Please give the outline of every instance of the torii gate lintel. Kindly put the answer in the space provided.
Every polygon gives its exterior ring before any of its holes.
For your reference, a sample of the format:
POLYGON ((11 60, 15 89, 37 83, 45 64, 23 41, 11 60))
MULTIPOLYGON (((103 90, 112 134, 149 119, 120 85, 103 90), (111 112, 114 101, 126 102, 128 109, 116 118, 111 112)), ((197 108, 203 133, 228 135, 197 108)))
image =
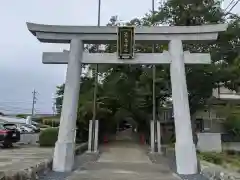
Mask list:
MULTIPOLYGON (((116 53, 87 53, 83 52, 82 64, 156 64, 154 65, 161 64, 170 64, 171 62, 171 57, 168 51, 164 51, 163 53, 136 53, 134 59, 129 59, 131 60, 125 59, 118 59, 116 53)), ((68 64, 68 59, 69 53, 70 52, 67 51, 63 52, 44 52, 42 58, 43 65, 44 64, 68 64)), ((211 58, 210 53, 190 53, 189 51, 185 51, 184 54, 184 63, 187 64, 210 64, 211 62, 211 58)))

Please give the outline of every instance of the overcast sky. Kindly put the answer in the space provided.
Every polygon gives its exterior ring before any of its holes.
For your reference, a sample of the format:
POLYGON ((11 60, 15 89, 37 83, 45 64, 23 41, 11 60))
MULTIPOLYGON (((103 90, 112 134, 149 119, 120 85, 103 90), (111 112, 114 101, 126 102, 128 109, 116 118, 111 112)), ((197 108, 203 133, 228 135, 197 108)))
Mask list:
MULTIPOLYGON (((31 112, 32 92, 34 88, 38 92, 37 97, 36 111, 42 113, 52 113, 52 94, 55 93, 56 86, 63 83, 65 79, 66 65, 44 65, 41 63, 42 51, 62 51, 68 45, 44 44, 40 43, 36 39, 27 29, 26 22, 31 22, 44 24, 73 25, 97 25, 97 6, 98 0, 15 0, 9 0, 7 1, 1 1, 0 8, 0 80, 1 84, 0 91, 0 111, 12 113, 25 112, 31 112)), ((118 15, 120 20, 127 21, 136 17, 140 17, 150 10, 151 6, 151 0, 102 0, 101 25, 105 25, 112 15, 118 15)), ((240 4, 232 11, 238 13, 240 8, 240 4)), ((230 0, 225 0, 224 4, 228 4, 230 0)))

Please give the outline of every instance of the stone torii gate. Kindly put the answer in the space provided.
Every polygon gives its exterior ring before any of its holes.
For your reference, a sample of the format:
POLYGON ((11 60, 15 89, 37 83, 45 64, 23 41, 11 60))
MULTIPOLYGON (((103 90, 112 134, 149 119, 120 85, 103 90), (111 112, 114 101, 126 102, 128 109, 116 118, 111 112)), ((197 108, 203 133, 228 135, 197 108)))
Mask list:
MULTIPOLYGON (((171 59, 170 55, 168 51, 164 51, 163 53, 138 53, 134 60, 122 60, 118 59, 116 53, 105 53, 104 56, 99 56, 99 53, 90 54, 88 53, 83 53, 83 58, 82 63, 85 64, 128 64, 171 64, 171 59), (148 60, 146 63, 146 58, 148 60)), ((63 52, 43 52, 42 60, 43 64, 68 64, 69 55, 69 51, 65 51, 63 52)), ((188 51, 184 51, 184 64, 210 64, 211 62, 210 53, 196 53, 192 54, 188 51)), ((91 119, 89 122, 89 127, 88 150, 89 153, 93 153, 98 152, 98 120, 96 120, 96 125, 93 130, 92 123, 91 119), (94 131, 94 133, 91 132, 94 131), (94 139, 94 141, 91 140, 94 139), (92 149, 93 146, 93 151, 92 149)), ((157 153, 161 153, 161 142, 160 121, 157 121, 156 127, 157 133, 156 141, 157 147, 157 153)), ((151 153, 155 153, 155 146, 154 129, 155 124, 152 120, 150 124, 151 140, 151 153)))
POLYGON ((138 43, 169 43, 168 48, 168 52, 158 53, 145 53, 147 54, 136 53, 134 59, 128 60, 118 59, 117 54, 113 53, 100 54, 96 53, 92 54, 84 53, 83 47, 84 43, 93 44, 97 44, 116 43, 117 39, 117 27, 74 26, 43 25, 39 24, 27 23, 28 29, 40 42, 51 43, 70 43, 70 52, 48 53, 43 53, 43 63, 50 64, 68 64, 65 86, 64 95, 60 124, 58 139, 55 146, 53 165, 53 170, 61 172, 71 171, 74 163, 74 150, 75 144, 74 140, 79 92, 80 88, 80 84, 81 64, 101 63, 120 64, 170 64, 171 81, 176 137, 176 142, 175 146, 177 170, 178 174, 193 174, 197 173, 197 163, 196 150, 193 142, 189 108, 188 95, 187 89, 184 63, 193 64, 206 64, 210 63, 210 54, 204 54, 183 52, 182 41, 196 41, 213 40, 217 39, 218 32, 225 31, 227 27, 225 24, 197 26, 161 27, 136 27, 135 32, 135 41, 138 43))

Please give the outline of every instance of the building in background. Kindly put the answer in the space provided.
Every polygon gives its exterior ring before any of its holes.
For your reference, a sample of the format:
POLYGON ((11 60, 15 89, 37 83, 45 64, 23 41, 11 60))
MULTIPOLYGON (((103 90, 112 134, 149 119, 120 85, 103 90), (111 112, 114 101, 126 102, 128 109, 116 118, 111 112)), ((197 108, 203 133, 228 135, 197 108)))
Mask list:
POLYGON ((197 124, 201 131, 218 132, 224 132, 223 126, 222 125, 223 123, 229 115, 233 113, 240 114, 240 94, 235 91, 230 90, 226 87, 220 86, 219 88, 213 89, 213 93, 211 98, 208 101, 208 102, 203 109, 197 111, 194 116, 196 120, 197 124))
MULTIPOLYGON (((220 88, 213 89, 212 97, 208 100, 206 105, 202 108, 197 111, 191 118, 195 120, 193 125, 194 129, 196 129, 201 132, 224 133, 223 123, 230 114, 231 113, 240 114, 240 93, 230 90, 222 86, 218 87, 220 88)), ((162 138, 169 142, 173 137, 175 132, 174 127, 174 121, 173 110, 170 104, 166 107, 161 107, 158 114, 158 118, 161 123, 162 134, 162 138)))

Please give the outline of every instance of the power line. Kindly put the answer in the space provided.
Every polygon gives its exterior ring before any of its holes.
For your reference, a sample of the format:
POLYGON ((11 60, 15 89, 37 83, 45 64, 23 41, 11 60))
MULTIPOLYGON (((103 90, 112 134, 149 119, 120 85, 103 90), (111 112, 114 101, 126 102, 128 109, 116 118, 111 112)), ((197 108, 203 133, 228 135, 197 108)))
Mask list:
POLYGON ((236 5, 240 2, 240 0, 237 0, 235 3, 226 14, 232 13, 231 12, 236 5))
POLYGON ((240 2, 240 0, 238 0, 232 7, 229 11, 229 14, 235 6, 240 2))
POLYGON ((231 1, 228 5, 224 10, 226 12, 229 7, 234 3, 234 0, 231 0, 231 1))

